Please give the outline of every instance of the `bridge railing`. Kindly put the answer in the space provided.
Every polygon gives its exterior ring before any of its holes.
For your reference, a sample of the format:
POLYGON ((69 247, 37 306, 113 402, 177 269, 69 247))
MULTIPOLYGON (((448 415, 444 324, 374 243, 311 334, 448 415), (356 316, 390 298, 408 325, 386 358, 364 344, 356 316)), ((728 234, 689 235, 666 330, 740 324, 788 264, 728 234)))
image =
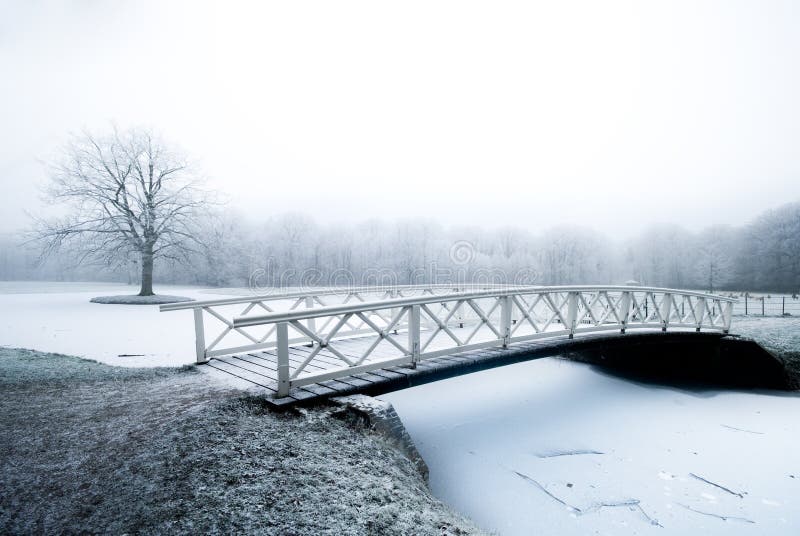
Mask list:
MULTIPOLYGON (((507 285, 450 284, 439 285, 362 286, 358 287, 328 287, 289 292, 282 292, 160 305, 160 311, 192 310, 194 317, 196 363, 204 363, 214 357, 271 348, 276 346, 275 327, 271 325, 265 332, 256 334, 251 331, 234 326, 234 317, 247 315, 254 311, 273 313, 284 311, 306 311, 323 307, 418 296, 432 296, 470 291, 507 288, 507 285)), ((347 325, 339 330, 339 335, 354 335, 370 333, 372 329, 360 322, 348 321, 347 325)), ((306 320, 310 330, 327 329, 334 320, 330 318, 322 320, 319 326, 313 317, 306 320)), ((299 337, 290 342, 304 342, 307 338, 299 337)))
POLYGON ((690 291, 643 287, 564 286, 560 287, 518 287, 388 299, 381 301, 350 303, 305 310, 236 317, 232 329, 242 330, 259 329, 277 351, 278 394, 285 397, 290 388, 398 365, 416 365, 419 361, 460 351, 499 346, 541 338, 611 330, 648 329, 687 329, 729 332, 735 299, 690 291), (307 344, 305 348, 297 350, 298 343, 307 344), (352 344, 357 333, 359 344, 352 344))

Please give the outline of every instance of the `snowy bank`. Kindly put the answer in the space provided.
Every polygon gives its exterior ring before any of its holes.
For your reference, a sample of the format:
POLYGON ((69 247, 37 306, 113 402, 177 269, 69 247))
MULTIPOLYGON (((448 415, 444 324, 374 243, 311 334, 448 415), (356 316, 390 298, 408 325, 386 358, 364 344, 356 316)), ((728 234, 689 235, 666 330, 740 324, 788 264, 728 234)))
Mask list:
POLYGON ((800 383, 800 318, 794 317, 776 318, 751 316, 749 317, 735 317, 733 323, 734 331, 738 334, 753 338, 760 344, 786 363, 787 368, 793 376, 796 382, 800 383))

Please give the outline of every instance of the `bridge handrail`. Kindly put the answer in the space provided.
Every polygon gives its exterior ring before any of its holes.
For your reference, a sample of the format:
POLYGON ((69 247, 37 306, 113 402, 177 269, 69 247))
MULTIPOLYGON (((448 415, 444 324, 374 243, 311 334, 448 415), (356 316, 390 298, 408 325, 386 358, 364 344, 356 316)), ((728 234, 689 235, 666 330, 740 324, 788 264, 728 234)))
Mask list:
MULTIPOLYGON (((430 296, 399 298, 351 304, 327 306, 311 309, 235 317, 233 321, 234 327, 238 328, 282 322, 288 322, 333 316, 342 314, 390 309, 399 307, 438 303, 442 301, 443 296, 432 295, 430 296)), ((739 299, 707 293, 656 287, 628 286, 605 286, 595 285, 583 286, 572 285, 568 286, 528 286, 505 288, 501 290, 451 293, 444 296, 449 302, 459 299, 467 300, 523 294, 549 294, 563 292, 645 292, 669 294, 710 299, 714 301, 736 303, 739 299)))
POLYGON ((159 305, 160 312, 195 309, 207 307, 242 304, 260 301, 273 301, 313 296, 338 295, 357 292, 362 293, 401 291, 448 289, 459 292, 463 289, 467 289, 476 287, 485 289, 492 288, 502 288, 512 286, 503 284, 454 284, 406 285, 389 285, 329 287, 309 288, 305 290, 288 292, 280 292, 265 294, 256 294, 238 297, 200 300, 159 305))

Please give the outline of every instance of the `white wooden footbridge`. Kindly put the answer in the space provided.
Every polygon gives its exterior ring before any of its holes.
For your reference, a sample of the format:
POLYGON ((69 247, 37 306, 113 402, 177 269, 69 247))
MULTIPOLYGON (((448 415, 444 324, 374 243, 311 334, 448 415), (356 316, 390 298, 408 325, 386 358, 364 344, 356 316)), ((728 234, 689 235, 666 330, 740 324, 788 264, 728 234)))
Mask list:
POLYGON ((431 377, 446 371, 445 377, 521 360, 536 350, 556 348, 566 342, 599 335, 623 337, 628 331, 729 333, 735 298, 674 289, 620 286, 522 286, 432 285, 419 286, 332 288, 163 305, 161 311, 193 310, 196 336, 196 362, 263 389, 274 403, 292 403, 298 400, 357 391, 391 390, 411 384, 415 376, 431 377))

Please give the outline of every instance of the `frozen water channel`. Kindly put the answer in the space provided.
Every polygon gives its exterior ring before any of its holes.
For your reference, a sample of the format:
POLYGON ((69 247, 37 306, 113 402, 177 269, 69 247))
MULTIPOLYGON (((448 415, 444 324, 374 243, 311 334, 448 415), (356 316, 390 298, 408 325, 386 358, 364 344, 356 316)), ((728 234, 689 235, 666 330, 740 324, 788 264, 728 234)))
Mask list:
POLYGON ((690 391, 634 383, 606 375, 588 365, 547 358, 424 385, 381 396, 393 404, 429 466, 431 488, 437 496, 485 528, 505 535, 556 534, 749 534, 800 535, 800 397, 794 394, 721 391, 690 391))

